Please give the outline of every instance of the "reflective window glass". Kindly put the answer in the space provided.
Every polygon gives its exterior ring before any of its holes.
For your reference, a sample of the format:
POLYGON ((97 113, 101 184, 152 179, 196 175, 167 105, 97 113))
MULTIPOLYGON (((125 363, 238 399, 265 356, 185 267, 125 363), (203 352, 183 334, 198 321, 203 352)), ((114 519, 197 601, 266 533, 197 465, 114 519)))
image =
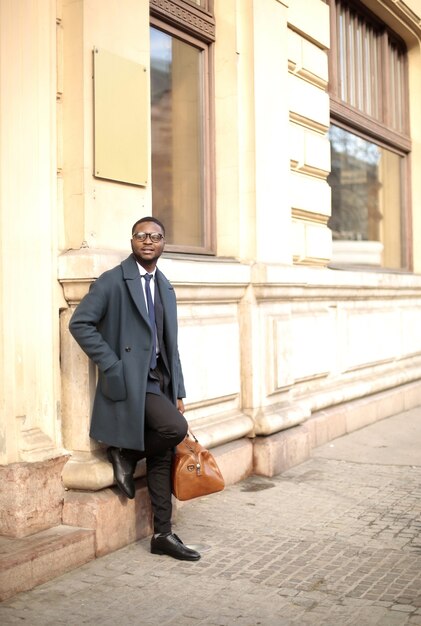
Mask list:
POLYGON ((195 46, 155 27, 150 28, 151 62, 151 125, 152 147, 152 194, 153 214, 166 224, 168 243, 186 247, 199 248, 205 246, 205 232, 204 225, 205 217, 204 164, 204 114, 203 49, 195 46))
POLYGON ((329 182, 332 192, 332 215, 329 221, 329 226, 332 230, 335 252, 340 252, 344 261, 360 264, 370 263, 393 268, 402 268, 402 245, 405 228, 402 218, 402 191, 401 184, 402 156, 364 139, 337 126, 331 126, 329 134, 331 145, 331 171, 329 182), (340 242, 369 242, 363 246, 359 244, 334 244, 340 242))

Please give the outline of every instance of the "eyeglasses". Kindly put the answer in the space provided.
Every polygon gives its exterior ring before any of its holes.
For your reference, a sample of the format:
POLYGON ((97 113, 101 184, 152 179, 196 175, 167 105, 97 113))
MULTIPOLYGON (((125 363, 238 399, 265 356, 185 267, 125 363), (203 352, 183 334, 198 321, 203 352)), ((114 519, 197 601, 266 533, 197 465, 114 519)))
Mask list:
POLYGON ((147 237, 149 236, 151 242, 155 243, 159 243, 164 237, 165 236, 160 233, 154 232, 150 233, 146 232, 137 232, 132 235, 132 238, 136 240, 137 241, 142 242, 146 241, 147 237))

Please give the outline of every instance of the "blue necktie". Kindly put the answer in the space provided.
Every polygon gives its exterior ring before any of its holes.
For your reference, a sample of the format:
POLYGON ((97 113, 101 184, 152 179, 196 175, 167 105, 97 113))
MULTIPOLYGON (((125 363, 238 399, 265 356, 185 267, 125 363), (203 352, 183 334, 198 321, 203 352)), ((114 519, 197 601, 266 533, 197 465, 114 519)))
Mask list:
POLYGON ((156 327, 154 305, 151 292, 150 286, 150 282, 153 277, 153 274, 146 274, 142 276, 145 280, 145 290, 149 319, 153 334, 153 350, 150 363, 150 369, 155 369, 157 364, 156 353, 156 327))

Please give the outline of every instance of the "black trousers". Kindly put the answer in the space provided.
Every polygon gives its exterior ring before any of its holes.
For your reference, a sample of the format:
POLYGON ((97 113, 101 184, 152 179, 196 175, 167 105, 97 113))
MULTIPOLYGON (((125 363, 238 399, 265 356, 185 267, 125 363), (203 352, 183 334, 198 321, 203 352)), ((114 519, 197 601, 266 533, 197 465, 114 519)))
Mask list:
POLYGON ((157 368, 154 372, 159 377, 160 385, 156 387, 156 393, 146 393, 145 408, 145 452, 126 450, 126 455, 138 460, 146 457, 146 479, 151 502, 154 519, 154 533, 164 533, 171 532, 172 503, 171 476, 171 467, 174 447, 183 440, 187 433, 188 427, 187 421, 170 400, 164 395, 163 378, 159 362, 157 368))

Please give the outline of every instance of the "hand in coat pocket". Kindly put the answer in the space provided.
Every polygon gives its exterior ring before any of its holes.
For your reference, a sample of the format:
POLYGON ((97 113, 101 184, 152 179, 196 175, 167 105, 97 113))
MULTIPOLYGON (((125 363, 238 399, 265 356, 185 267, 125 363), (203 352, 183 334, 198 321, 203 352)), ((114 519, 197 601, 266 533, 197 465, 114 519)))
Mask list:
POLYGON ((127 397, 127 393, 124 375, 123 364, 121 360, 119 360, 105 371, 100 374, 100 378, 101 392, 108 398, 115 402, 125 400, 127 397))

